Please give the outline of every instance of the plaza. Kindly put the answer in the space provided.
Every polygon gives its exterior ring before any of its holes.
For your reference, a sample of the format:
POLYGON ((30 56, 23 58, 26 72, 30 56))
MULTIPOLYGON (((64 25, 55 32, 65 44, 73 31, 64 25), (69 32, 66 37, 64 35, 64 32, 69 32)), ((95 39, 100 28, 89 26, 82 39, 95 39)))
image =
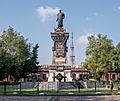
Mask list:
POLYGON ((112 96, 106 95, 102 95, 104 96, 0 96, 0 101, 120 101, 120 95, 110 95, 112 96))
POLYGON ((14 1, 1 0, 0 5, 1 9, 0 10, 1 14, 0 19, 0 101, 120 101, 120 27, 120 1, 114 0, 107 1, 95 0, 91 1, 77 0, 79 1, 65 0, 26 0, 22 1, 12 0, 14 1))

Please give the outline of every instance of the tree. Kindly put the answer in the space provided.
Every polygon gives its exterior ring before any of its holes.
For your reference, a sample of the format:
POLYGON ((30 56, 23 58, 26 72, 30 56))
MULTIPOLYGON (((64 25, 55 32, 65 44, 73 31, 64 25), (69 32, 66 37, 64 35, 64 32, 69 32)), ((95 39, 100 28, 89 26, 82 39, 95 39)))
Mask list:
MULTIPOLYGON (((120 63, 120 42, 116 45, 115 50, 116 48, 117 58, 118 62, 120 63)), ((119 65, 119 64, 118 63, 118 65, 119 65)))
POLYGON ((38 70, 38 66, 39 62, 37 61, 38 55, 38 49, 39 47, 38 42, 35 46, 34 48, 33 46, 31 61, 32 59, 33 65, 32 71, 34 72, 38 70))
POLYGON ((107 72, 110 67, 109 64, 112 60, 112 52, 114 48, 113 43, 112 45, 112 40, 107 38, 106 34, 105 36, 100 34, 96 35, 98 36, 93 35, 89 36, 88 39, 89 42, 87 47, 86 50, 86 59, 83 66, 84 66, 89 69, 92 73, 93 75, 94 73, 95 78, 98 78, 99 79, 101 75, 101 73, 103 70, 107 72))
POLYGON ((114 68, 116 71, 120 71, 120 41, 116 46, 114 50, 113 57, 114 68))
POLYGON ((5 31, 4 31, 2 35, 0 37, 0 69, 2 72, 2 80, 5 74, 7 78, 8 74, 9 75, 14 77, 15 80, 19 80, 20 76, 21 76, 22 70, 21 65, 24 64, 25 60, 29 58, 30 56, 30 43, 27 43, 27 39, 23 39, 25 38, 19 34, 21 33, 18 33, 15 31, 14 30, 12 27, 10 27, 5 31))
POLYGON ((39 47, 37 43, 33 48, 30 58, 26 60, 23 66, 22 65, 23 69, 23 74, 22 75, 25 79, 26 77, 29 73, 34 73, 38 71, 39 65, 38 67, 39 62, 37 61, 38 55, 38 49, 39 47))

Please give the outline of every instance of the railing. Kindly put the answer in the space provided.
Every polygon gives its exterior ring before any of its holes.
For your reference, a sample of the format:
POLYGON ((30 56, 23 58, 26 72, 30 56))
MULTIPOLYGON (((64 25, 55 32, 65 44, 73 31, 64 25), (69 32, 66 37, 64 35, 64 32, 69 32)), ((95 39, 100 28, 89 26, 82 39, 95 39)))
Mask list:
MULTIPOLYGON (((7 82, 0 82, 0 95, 27 95, 25 94, 30 95, 34 95, 47 94, 47 93, 51 94, 55 93, 57 94, 61 93, 64 94, 69 93, 73 93, 86 94, 96 92, 111 92, 110 85, 111 84, 105 84, 103 85, 102 83, 96 82, 96 89, 95 86, 95 82, 87 81, 80 81, 76 82, 20 82, 16 83, 12 82, 13 83, 7 82)), ((114 83, 113 93, 114 92, 118 92, 119 90, 120 89, 116 89, 120 86, 120 82, 119 84, 114 83)))

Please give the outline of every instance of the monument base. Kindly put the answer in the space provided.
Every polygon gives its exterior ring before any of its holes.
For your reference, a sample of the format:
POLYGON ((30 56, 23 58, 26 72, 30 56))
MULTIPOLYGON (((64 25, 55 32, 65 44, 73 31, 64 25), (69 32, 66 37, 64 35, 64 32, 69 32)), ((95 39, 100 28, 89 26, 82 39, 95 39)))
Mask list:
POLYGON ((67 82, 72 81, 71 72, 71 70, 69 70, 59 71, 50 69, 49 71, 49 75, 48 82, 67 82), (62 80, 59 80, 60 79, 62 80))
POLYGON ((41 82, 39 85, 39 90, 45 90, 46 91, 51 90, 49 91, 54 90, 59 91, 59 90, 72 89, 70 90, 74 89, 78 89, 78 92, 80 88, 84 88, 84 85, 80 82, 41 82))
POLYGON ((55 29, 54 32, 51 32, 51 37, 54 43, 54 46, 52 48, 53 53, 52 64, 50 66, 49 71, 49 75, 48 82, 68 82, 72 81, 71 72, 71 68, 69 64, 68 66, 67 55, 68 49, 67 45, 67 41, 69 37, 69 33, 65 31, 67 30, 63 29, 65 28, 59 27, 55 29))

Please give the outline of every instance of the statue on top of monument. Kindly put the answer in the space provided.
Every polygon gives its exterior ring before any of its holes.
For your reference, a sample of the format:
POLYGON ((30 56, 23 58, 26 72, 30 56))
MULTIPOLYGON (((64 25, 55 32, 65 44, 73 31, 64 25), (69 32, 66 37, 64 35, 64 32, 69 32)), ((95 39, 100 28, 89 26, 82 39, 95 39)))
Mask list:
POLYGON ((62 28, 63 26, 63 19, 65 18, 65 14, 61 11, 63 10, 59 10, 59 13, 57 15, 57 20, 56 20, 58 23, 58 28, 62 28))

